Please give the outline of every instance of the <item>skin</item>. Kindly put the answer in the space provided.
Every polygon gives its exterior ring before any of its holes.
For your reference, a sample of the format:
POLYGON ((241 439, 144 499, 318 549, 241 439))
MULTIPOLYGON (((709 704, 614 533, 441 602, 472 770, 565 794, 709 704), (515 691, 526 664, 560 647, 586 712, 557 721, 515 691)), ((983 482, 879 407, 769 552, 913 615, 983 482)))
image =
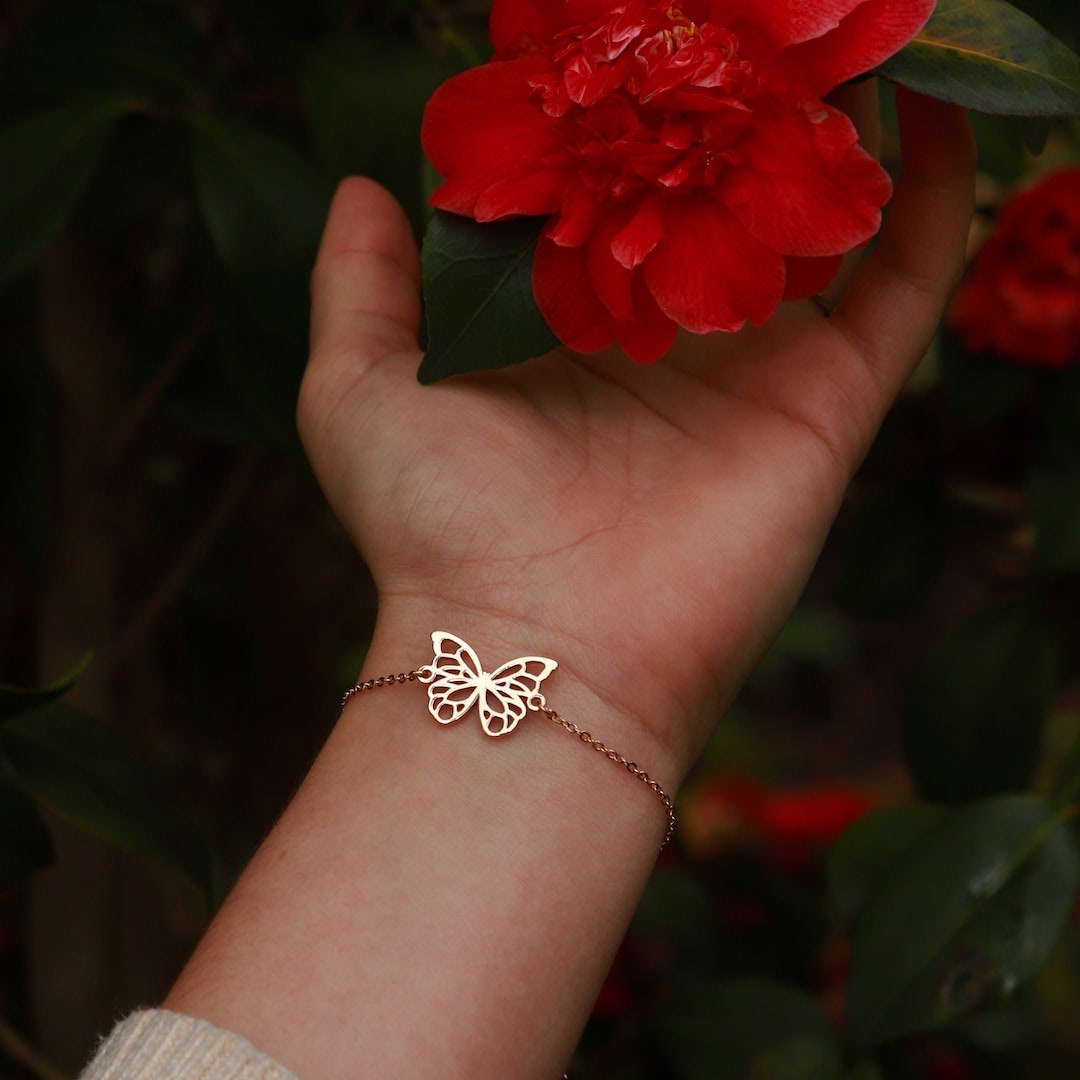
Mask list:
MULTIPOLYGON (((788 305, 761 331, 680 339, 660 364, 638 367, 614 352, 584 358, 562 350, 510 370, 418 385, 419 263, 407 220, 387 193, 367 180, 346 180, 334 201, 313 280, 312 353, 298 408, 301 435, 326 496, 376 576, 381 612, 362 678, 402 671, 430 661, 430 631, 447 629, 473 644, 488 672, 512 657, 537 653, 560 661, 543 690, 554 708, 644 767, 673 795, 722 713, 799 598, 853 472, 931 337, 960 271, 973 199, 974 147, 961 111, 901 92, 903 170, 879 241, 846 285, 831 319, 810 302, 788 305)), ((163 1005, 236 1031, 306 1078, 560 1076, 655 860, 667 818, 652 791, 534 712, 508 738, 488 739, 474 716, 445 729, 429 718, 422 689, 412 684, 354 697, 302 786, 228 899, 163 1005)))

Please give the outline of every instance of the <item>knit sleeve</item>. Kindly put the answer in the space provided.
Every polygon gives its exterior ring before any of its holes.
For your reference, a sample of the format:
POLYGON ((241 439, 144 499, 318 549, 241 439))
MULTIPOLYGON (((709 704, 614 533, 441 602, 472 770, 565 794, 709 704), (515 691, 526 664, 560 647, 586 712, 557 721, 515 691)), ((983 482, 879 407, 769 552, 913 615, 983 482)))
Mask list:
POLYGON ((136 1011, 119 1022, 97 1048, 95 1055, 80 1075, 79 1080, 253 1080, 299 1080, 296 1074, 261 1052, 240 1035, 218 1028, 204 1020, 162 1009, 136 1011))

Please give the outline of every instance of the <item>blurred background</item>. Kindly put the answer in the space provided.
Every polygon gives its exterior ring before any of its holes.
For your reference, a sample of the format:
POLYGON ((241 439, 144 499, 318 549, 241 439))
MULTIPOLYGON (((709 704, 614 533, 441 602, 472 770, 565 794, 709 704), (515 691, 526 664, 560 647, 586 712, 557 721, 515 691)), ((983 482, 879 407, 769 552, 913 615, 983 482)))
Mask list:
MULTIPOLYGON (((362 661, 376 609, 369 576, 324 505, 299 448, 292 413, 305 355, 306 281, 333 185, 346 174, 372 175, 395 191, 421 234, 429 177, 417 138, 424 101, 441 80, 488 56, 483 0, 174 0, 9 0, 0 7, 0 886, 0 1077, 71 1078, 120 1014, 161 1000, 211 913, 313 760, 362 661)), ((979 215, 972 228, 973 266, 952 314, 858 476, 804 601, 728 716, 680 800, 681 828, 658 868, 569 1073, 573 1077, 934 1078, 1080 1076, 1080 934, 1074 912, 1079 866, 1074 823, 1080 778, 1080 125, 980 118, 979 215)), ((1079 19, 1070 4, 1020 2, 1075 50, 1079 19)), ((888 90, 883 90, 887 166, 899 164, 888 90)))

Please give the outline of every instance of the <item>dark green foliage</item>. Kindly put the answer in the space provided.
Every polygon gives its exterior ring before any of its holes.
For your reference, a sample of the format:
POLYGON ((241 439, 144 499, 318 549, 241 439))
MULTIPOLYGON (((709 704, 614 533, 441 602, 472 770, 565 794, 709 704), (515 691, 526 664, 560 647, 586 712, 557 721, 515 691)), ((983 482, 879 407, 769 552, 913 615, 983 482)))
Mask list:
POLYGON ((533 252, 544 219, 525 218, 504 223, 481 225, 459 216, 436 212, 425 236, 423 266, 430 342, 418 375, 427 384, 457 373, 501 367, 550 352, 558 343, 536 308, 532 295, 531 272, 533 252))
POLYGON ((909 486, 876 493, 857 506, 840 531, 839 546, 841 565, 834 594, 836 601, 847 610, 860 615, 891 615, 918 600, 924 592, 940 562, 945 546, 945 509, 936 490, 909 486))
POLYGON ((974 424, 982 424, 1000 417, 1017 407, 1031 390, 1032 382, 1031 374, 1017 366, 1002 362, 991 356, 971 356, 946 331, 940 338, 941 387, 948 399, 950 407, 960 418, 974 424))
MULTIPOLYGON (((425 243, 428 348, 420 380, 495 368, 546 352, 558 344, 531 302, 530 266, 541 219, 484 226, 428 210, 433 177, 418 148, 423 104, 439 81, 486 54, 482 9, 453 2, 69 0, 19 6, 31 15, 9 32, 0 80, 0 658, 5 678, 34 683, 52 595, 57 505, 89 489, 115 539, 107 624, 150 628, 126 641, 86 634, 113 686, 112 714, 96 719, 59 701, 83 669, 34 690, 0 684, 0 888, 21 882, 54 858, 41 804, 112 844, 179 870, 216 900, 281 808, 333 718, 339 671, 354 671, 370 631, 372 596, 345 539, 332 531, 300 460, 293 409, 306 355, 307 279, 333 187, 346 174, 370 175, 396 194, 425 243), (102 411, 76 488, 56 490, 58 376, 41 323, 43 257, 61 236, 79 246, 109 339, 95 355, 117 360, 116 409, 102 411), (212 849, 193 820, 212 822, 212 849), (144 733, 137 750, 118 730, 144 733)), ((622 1004, 591 1022, 571 1077, 892 1080, 927 1075, 919 1032, 947 1028, 947 1045, 978 1055, 994 1078, 1036 1076, 1035 1056, 1065 1058, 1059 1076, 1077 1071, 1070 1049, 1017 1050, 1050 1042, 1035 977, 1063 933, 1078 881, 1073 818, 1080 792, 1080 752, 1060 689, 1080 677, 1080 372, 1034 372, 993 356, 974 356, 944 333, 933 374, 900 403, 894 425, 869 462, 810 594, 759 667, 705 759, 711 771, 743 767, 781 788, 864 768, 894 797, 897 726, 923 802, 888 806, 858 821, 834 847, 826 876, 818 856, 793 869, 727 807, 716 850, 695 851, 688 826, 649 885, 627 941, 622 1004), (824 970, 847 940, 854 944, 851 980, 824 970), (846 994, 850 1039, 831 1011, 846 994)), ((981 169, 1007 184, 1024 183, 1042 143, 1061 156, 1069 130, 1038 118, 1077 109, 1076 59, 1004 3, 943 0, 927 33, 884 68, 889 79, 1013 117, 976 117, 981 169)), ((1017 4, 1075 49, 1076 5, 1026 0, 1017 4)))
POLYGON ((55 860, 51 836, 34 803, 14 774, 10 764, 0 756, 0 847, 0 888, 7 888, 20 882, 33 872, 51 864, 55 860))
POLYGON ((947 813, 943 808, 926 804, 912 804, 886 807, 859 820, 846 831, 830 853, 828 867, 830 891, 837 914, 846 925, 853 925, 865 908, 868 901, 891 871, 897 861, 907 853, 932 829, 939 825, 947 813))
POLYGON ((1076 116, 1080 111, 1080 59, 1032 18, 1004 0, 940 0, 930 21, 913 42, 879 68, 882 76, 920 92, 983 112, 1016 116, 1076 116))
POLYGON ((26 790, 83 828, 116 846, 179 868, 210 897, 212 893, 209 858, 205 841, 181 804, 146 761, 124 739, 92 717, 60 702, 25 712, 0 724, 0 754, 26 790))
POLYGON ((89 665, 92 657, 88 654, 71 670, 45 686, 34 688, 21 688, 0 684, 0 723, 5 722, 20 714, 36 709, 50 703, 64 694, 72 687, 89 665))
POLYGON ((301 346, 306 328, 306 279, 313 261, 328 201, 327 189, 313 169, 291 145, 242 121, 203 117, 193 124, 190 135, 190 164, 198 198, 198 204, 216 252, 234 286, 255 317, 271 331, 301 346))
POLYGON ((310 126, 313 146, 324 169, 333 176, 354 174, 369 176, 394 191, 420 234, 429 214, 421 183, 420 128, 424 105, 436 87, 460 67, 447 56, 435 56, 417 50, 414 44, 386 34, 367 33, 345 38, 332 38, 315 43, 300 54, 295 71, 310 126))
POLYGON ((658 1036, 676 1065, 678 1077, 688 1080, 729 1080, 749 1076, 794 1080, 838 1080, 842 1075, 842 1054, 836 1037, 814 998, 790 987, 758 979, 701 985, 685 993, 655 1015, 653 1022, 658 1036))
POLYGON ((71 105, 36 113, 0 132, 0 161, 19 163, 17 168, 7 167, 0 171, 0 284, 27 268, 65 223, 90 184, 123 107, 118 101, 101 101, 71 105))
POLYGON ((44 9, 16 38, 6 61, 10 78, 23 88, 48 99, 77 102, 106 94, 130 100, 190 98, 199 91, 190 61, 199 44, 197 26, 172 5, 134 0, 71 0, 44 9))
POLYGON ((43 687, 23 689, 0 684, 0 878, 4 887, 13 884, 53 859, 50 836, 35 807, 31 794, 81 827, 119 847, 176 867, 201 888, 208 899, 213 895, 210 855, 204 839, 186 810, 150 764, 121 736, 85 713, 57 701, 76 683, 91 662, 88 655, 74 669, 43 687))
POLYGON ((1060 765, 1054 784, 1052 796, 1055 803, 1063 807, 1071 807, 1080 810, 1080 731, 1074 738, 1060 765))
POLYGON ((1032 514, 1036 537, 1036 544, 1033 569, 1040 577, 1051 578, 1080 571, 1080 461, 1071 468, 1044 469, 1033 477, 1030 488, 1032 514))
POLYGON ((1066 824, 1067 812, 1029 795, 988 800, 953 812, 897 857, 871 894, 860 917, 854 939, 854 959, 848 993, 850 1032, 854 1044, 865 1047, 912 1032, 939 1027, 1006 999, 1041 968, 1067 922, 1080 880, 1080 856, 1066 824))
POLYGON ((993 605, 968 617, 940 638, 932 647, 912 681, 905 704, 904 742, 907 761, 923 797, 955 805, 993 794, 1027 789, 1040 756, 1044 725, 1058 686, 1059 640, 1053 623, 1038 604, 1011 602, 993 605))

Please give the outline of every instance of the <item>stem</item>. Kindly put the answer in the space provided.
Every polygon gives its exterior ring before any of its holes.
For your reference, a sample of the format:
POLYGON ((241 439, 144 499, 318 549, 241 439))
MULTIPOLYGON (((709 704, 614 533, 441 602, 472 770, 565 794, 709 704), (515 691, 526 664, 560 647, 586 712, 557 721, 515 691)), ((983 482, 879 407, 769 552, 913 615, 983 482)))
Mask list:
MULTIPOLYGON (((40 261, 37 269, 40 345, 50 382, 50 426, 49 515, 38 609, 38 667, 44 671, 64 671, 90 647, 105 651, 113 638, 118 599, 114 528, 117 519, 115 494, 100 486, 100 450, 114 430, 127 394, 129 349, 125 336, 113 321, 105 292, 106 278, 93 249, 68 232, 60 234, 40 261)), ((112 1017, 109 1002, 130 970, 118 945, 130 922, 121 924, 117 899, 117 864, 104 847, 55 814, 47 815, 57 854, 57 864, 26 882, 26 995, 35 1036, 46 1053, 63 1068, 76 1071, 95 1037, 112 1017)), ((115 689, 109 672, 95 663, 69 692, 68 701, 97 716, 114 716, 115 689)))
POLYGON ((111 659, 113 666, 120 663, 145 640, 229 525, 243 501, 264 458, 263 450, 255 449, 244 454, 229 476, 213 507, 157 585, 120 635, 111 659))
POLYGON ((205 310, 179 340, 153 378, 141 391, 130 408, 120 421, 115 434, 103 455, 103 471, 105 475, 111 474, 122 462, 131 450, 137 438, 156 409, 165 392, 182 371, 195 349, 209 330, 211 323, 210 313, 205 310))
POLYGON ((0 1046, 11 1061, 22 1067, 41 1080, 68 1080, 68 1075, 56 1067, 39 1051, 34 1048, 10 1025, 0 1016, 0 1046))
POLYGON ((1025 492, 1011 487, 986 483, 957 481, 946 486, 946 493, 956 504, 985 513, 1012 518, 1026 516, 1028 508, 1028 498, 1025 492))

